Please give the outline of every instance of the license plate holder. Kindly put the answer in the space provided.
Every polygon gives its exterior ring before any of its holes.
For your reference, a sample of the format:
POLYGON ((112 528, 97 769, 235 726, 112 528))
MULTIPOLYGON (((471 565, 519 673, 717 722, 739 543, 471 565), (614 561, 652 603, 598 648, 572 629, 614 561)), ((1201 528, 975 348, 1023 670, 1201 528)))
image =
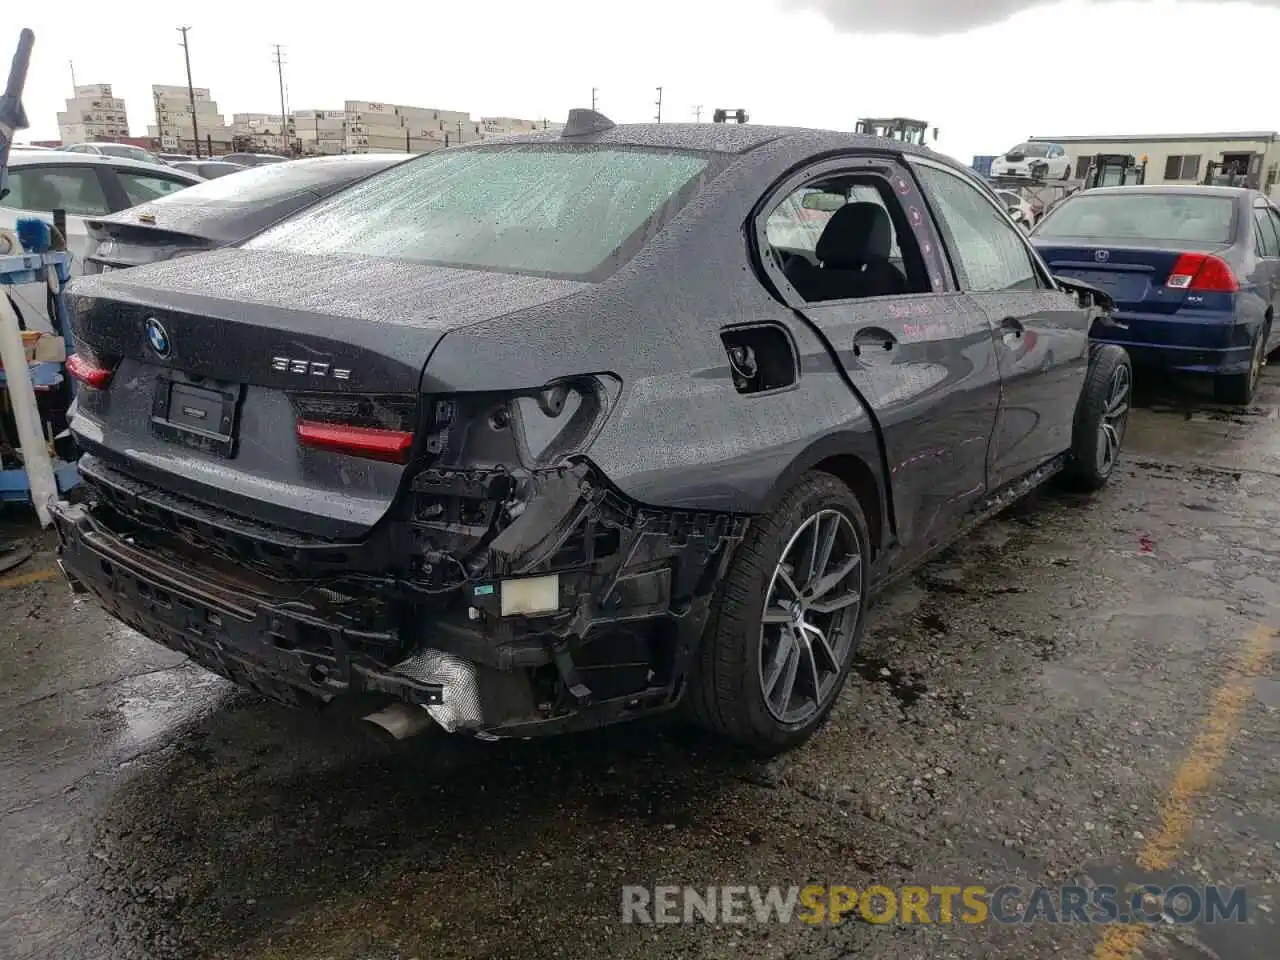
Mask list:
POLYGON ((205 382, 195 383, 170 374, 157 377, 151 417, 152 429, 163 438, 225 457, 234 456, 238 429, 238 416, 241 386, 205 382))

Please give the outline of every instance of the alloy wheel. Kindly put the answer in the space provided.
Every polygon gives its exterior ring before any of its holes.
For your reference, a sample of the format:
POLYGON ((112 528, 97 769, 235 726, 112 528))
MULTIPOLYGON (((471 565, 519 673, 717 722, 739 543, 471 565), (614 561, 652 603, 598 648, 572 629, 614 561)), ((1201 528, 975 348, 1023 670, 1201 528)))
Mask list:
POLYGON ((850 517, 836 509, 824 509, 810 516, 790 538, 768 583, 762 618, 759 651, 760 686, 766 707, 775 720, 789 726, 801 725, 821 710, 835 693, 850 652, 862 601, 862 545, 850 517))
POLYGON ((1122 363, 1116 367, 1112 375, 1108 390, 1106 403, 1100 423, 1097 449, 1099 472, 1105 475, 1114 467, 1126 427, 1130 407, 1131 381, 1130 368, 1122 363))

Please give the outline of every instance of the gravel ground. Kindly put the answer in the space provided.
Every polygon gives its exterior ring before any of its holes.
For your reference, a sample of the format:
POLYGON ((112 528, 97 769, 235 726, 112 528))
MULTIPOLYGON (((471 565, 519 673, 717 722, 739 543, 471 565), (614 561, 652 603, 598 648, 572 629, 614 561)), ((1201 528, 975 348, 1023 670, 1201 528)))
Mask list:
POLYGON ((39 553, 0 586, 0 956, 7 958, 242 958, 246 960, 600 957, 962 958, 1125 957, 1102 927, 1081 925, 905 924, 644 926, 619 923, 622 884, 923 884, 1217 883, 1248 886, 1249 923, 1155 927, 1136 946, 1146 958, 1273 958, 1280 878, 1280 685, 1264 626, 1280 626, 1280 553, 1272 534, 1280 518, 1280 386, 1272 376, 1251 411, 1230 411, 1191 399, 1146 398, 1131 426, 1123 467, 1108 490, 1090 499, 1046 493, 994 520, 878 603, 857 670, 827 727, 799 752, 764 764, 669 723, 647 723, 544 742, 486 744, 430 737, 382 749, 336 718, 286 710, 241 693, 72 598, 53 577, 51 540, 24 528, 39 553))

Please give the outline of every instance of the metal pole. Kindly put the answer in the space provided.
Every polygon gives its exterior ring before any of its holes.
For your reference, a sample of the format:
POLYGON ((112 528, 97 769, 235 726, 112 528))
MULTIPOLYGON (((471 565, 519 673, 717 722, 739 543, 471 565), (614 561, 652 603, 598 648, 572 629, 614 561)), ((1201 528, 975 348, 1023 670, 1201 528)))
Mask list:
POLYGON ((187 33, 190 28, 185 26, 177 28, 182 35, 182 40, 181 44, 183 48, 188 83, 189 101, 192 113, 193 141, 197 159, 200 159, 200 145, 198 135, 198 123, 196 115, 196 107, 192 80, 187 33))
POLYGON ((696 124, 701 122, 702 105, 694 105, 693 110, 694 117, 696 124))
POLYGON ((153 91, 153 99, 157 128, 157 139, 160 145, 162 152, 165 148, 164 143, 164 138, 160 106, 161 98, 158 91, 153 91))
POLYGON ((663 88, 660 86, 656 87, 657 93, 657 100, 655 101, 657 110, 655 119, 657 123, 661 123, 662 102, 663 88))
POLYGON ((596 110, 597 102, 597 97, 598 87, 592 87, 591 92, 591 108, 594 112, 596 110))
POLYGON ((287 119, 282 67, 283 67, 283 61, 280 44, 275 44, 275 60, 277 67, 279 86, 281 110, 281 148, 285 150, 286 139, 287 119))
POLYGON ((69 60, 70 71, 73 87, 73 96, 75 92, 76 83, 76 79, 74 69, 74 65, 73 61, 69 60))

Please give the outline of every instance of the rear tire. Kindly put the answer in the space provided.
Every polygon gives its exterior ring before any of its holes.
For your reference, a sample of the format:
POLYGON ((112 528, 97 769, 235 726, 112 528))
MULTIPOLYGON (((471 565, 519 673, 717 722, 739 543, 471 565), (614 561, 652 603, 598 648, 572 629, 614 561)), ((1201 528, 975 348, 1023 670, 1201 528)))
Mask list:
POLYGON ((1094 348, 1084 386, 1078 401, 1073 428, 1073 441, 1066 475, 1069 482, 1078 489, 1090 491, 1098 490, 1107 483, 1117 462, 1127 425, 1132 395, 1133 375, 1131 362, 1125 349, 1114 345, 1104 344, 1094 348))
POLYGON ((1250 404, 1253 400, 1260 377, 1262 368, 1266 362, 1266 343, 1269 331, 1265 328, 1260 330, 1252 346, 1249 370, 1242 374, 1229 375, 1216 378, 1214 382, 1215 397, 1218 401, 1229 404, 1243 406, 1250 404))
POLYGON ((845 483, 830 474, 815 471, 804 475, 771 513, 754 523, 738 549, 717 592, 690 679, 685 710, 695 723, 764 755, 773 755, 801 745, 823 724, 843 689, 864 624, 870 561, 868 528, 859 500, 845 483))

